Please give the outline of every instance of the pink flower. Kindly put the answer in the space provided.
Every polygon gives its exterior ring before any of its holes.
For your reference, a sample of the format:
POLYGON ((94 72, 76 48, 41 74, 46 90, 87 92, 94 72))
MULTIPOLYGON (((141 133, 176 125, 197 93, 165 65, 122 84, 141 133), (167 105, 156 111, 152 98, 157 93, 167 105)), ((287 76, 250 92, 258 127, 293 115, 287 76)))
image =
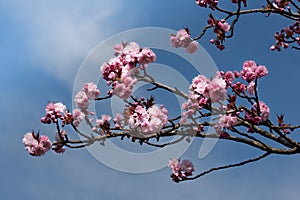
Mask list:
POLYGON ((125 116, 125 124, 128 124, 130 128, 140 132, 143 133, 153 133, 161 131, 161 130, 165 125, 168 121, 168 111, 162 106, 158 107, 157 105, 145 106, 145 101, 144 104, 140 101, 141 102, 135 102, 132 106, 127 109, 129 110, 125 110, 124 113, 128 113, 125 116))
POLYGON ((181 163, 181 169, 184 173, 184 176, 191 176, 193 171, 194 171, 194 166, 192 162, 188 160, 183 160, 181 163))
POLYGON ((261 65, 257 66, 257 67, 255 71, 257 77, 260 78, 267 75, 268 73, 268 71, 266 67, 261 65))
POLYGON ((192 162, 188 160, 184 160, 180 163, 181 162, 177 159, 171 159, 168 164, 168 168, 169 166, 172 170, 172 174, 171 177, 174 182, 178 182, 185 179, 189 176, 192 176, 192 174, 194 170, 194 166, 192 162))
POLYGON ((124 83, 122 83, 122 81, 115 83, 113 89, 112 94, 113 94, 123 99, 129 99, 132 93, 133 86, 136 82, 136 79, 130 78, 132 77, 127 77, 125 80, 127 81, 124 83))
POLYGON ((206 91, 207 89, 208 93, 204 94, 208 99, 210 97, 212 102, 216 102, 221 101, 226 99, 226 92, 227 92, 226 88, 226 84, 225 80, 218 76, 216 76, 209 84, 206 88, 206 91))
POLYGON ((46 152, 50 150, 52 145, 51 142, 47 136, 43 135, 40 138, 39 133, 36 135, 35 136, 33 131, 32 133, 29 132, 25 134, 22 140, 23 144, 24 143, 26 151, 28 151, 30 155, 35 156, 41 156, 45 154, 46 152))
POLYGON ((66 110, 66 106, 60 102, 59 103, 55 103, 49 102, 51 103, 48 103, 45 109, 46 112, 45 117, 42 117, 41 120, 42 123, 50 124, 51 122, 56 123, 58 119, 63 119, 64 114, 66 110))
POLYGON ((237 124, 237 117, 231 114, 227 115, 226 114, 224 115, 220 115, 219 117, 219 121, 216 123, 215 127, 214 127, 217 132, 217 133, 221 133, 223 128, 230 129, 237 124))
POLYGON ((118 128, 123 128, 124 124, 123 123, 124 118, 123 117, 121 114, 117 113, 115 118, 113 120, 115 124, 115 127, 118 128))
POLYGON ((243 79, 250 83, 251 81, 255 80, 256 76, 255 71, 257 67, 256 63, 254 61, 248 60, 249 61, 245 61, 243 65, 243 70, 241 70, 241 74, 243 79))
POLYGON ((224 78, 227 84, 229 85, 233 82, 234 78, 235 78, 234 73, 233 73, 230 71, 229 71, 224 74, 224 78))
MULTIPOLYGON (((262 101, 260 101, 259 104, 260 111, 261 117, 261 121, 266 121, 270 116, 270 110, 268 106, 262 101)), ((253 106, 253 109, 256 113, 257 111, 257 106, 256 102, 253 106)))
POLYGON ((126 45, 122 52, 123 54, 133 56, 131 57, 136 57, 137 53, 138 55, 141 49, 139 45, 135 42, 130 42, 129 45, 126 45))
POLYGON ((141 52, 140 53, 136 55, 138 61, 140 65, 144 65, 144 66, 155 61, 156 60, 156 56, 154 52, 151 49, 147 48, 143 48, 141 52))
POLYGON ((191 53, 193 53, 197 51, 198 47, 198 42, 191 39, 190 34, 188 30, 189 29, 181 29, 177 31, 176 35, 174 34, 171 35, 170 40, 171 45, 176 48, 181 47, 185 48, 186 52, 191 53))
POLYGON ((74 120, 73 122, 74 126, 78 127, 81 122, 85 117, 85 114, 78 109, 74 109, 73 112, 73 116, 74 120))
POLYGON ((74 101, 76 105, 77 106, 82 109, 87 109, 89 105, 89 99, 87 95, 84 91, 79 91, 75 96, 74 101))
POLYGON ((192 80, 192 85, 190 87, 190 92, 195 92, 202 95, 206 92, 206 87, 209 85, 210 81, 210 80, 206 78, 206 77, 202 75, 199 75, 192 80))
POLYGON ((176 48, 180 47, 184 47, 184 48, 188 47, 189 43, 190 45, 191 40, 190 35, 187 31, 186 29, 181 29, 177 31, 176 35, 171 35, 170 41, 172 46, 176 47, 176 48))
MULTIPOLYGON (((251 123, 256 125, 269 119, 270 115, 270 110, 269 108, 264 102, 260 101, 259 104, 259 115, 258 113, 257 106, 256 102, 254 105, 253 103, 253 108, 251 109, 252 113, 246 112, 245 115, 245 119, 251 123)), ((250 128, 249 132, 253 131, 250 128)))
POLYGON ((97 97, 101 94, 100 93, 99 89, 98 89, 96 84, 92 83, 85 83, 83 89, 83 90, 86 94, 88 98, 88 99, 93 100, 97 98, 99 98, 97 97))
POLYGON ((249 83, 257 78, 260 78, 267 75, 268 73, 268 71, 266 67, 261 65, 257 66, 257 65, 254 61, 248 60, 249 61, 245 61, 243 65, 243 70, 241 70, 241 74, 243 79, 247 81, 249 83))
POLYGON ((215 8, 218 4, 218 0, 196 0, 195 3, 202 7, 207 7, 208 5, 211 9, 215 9, 215 8))
POLYGON ((186 50, 185 48, 186 52, 191 53, 195 53, 198 49, 198 45, 200 44, 196 41, 194 41, 190 42, 190 43, 186 48, 186 50))
POLYGON ((225 33, 229 31, 230 29, 230 25, 224 20, 220 20, 218 23, 219 28, 223 30, 225 33))

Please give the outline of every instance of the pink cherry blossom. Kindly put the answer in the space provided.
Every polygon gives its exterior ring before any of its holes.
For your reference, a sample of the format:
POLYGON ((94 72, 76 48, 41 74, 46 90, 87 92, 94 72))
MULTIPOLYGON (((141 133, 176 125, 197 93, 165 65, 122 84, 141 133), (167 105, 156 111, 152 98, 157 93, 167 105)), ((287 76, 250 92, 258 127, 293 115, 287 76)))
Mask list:
POLYGON ((79 125, 85 117, 85 114, 78 109, 74 109, 73 112, 73 116, 74 120, 73 122, 74 126, 78 127, 79 125))
POLYGON ((25 134, 22 140, 23 144, 24 143, 26 151, 28 151, 30 155, 35 156, 41 156, 45 154, 46 152, 50 150, 52 145, 51 142, 48 137, 44 135, 40 136, 38 135, 40 134, 34 135, 34 132, 31 133, 29 132, 25 134))
POLYGON ((217 132, 217 133, 221 133, 223 128, 230 129, 234 126, 236 125, 237 121, 237 117, 231 114, 228 115, 224 114, 225 115, 220 115, 218 121, 214 127, 217 132))
POLYGON ((97 97, 101 94, 100 93, 99 89, 98 89, 96 84, 92 83, 85 83, 83 89, 83 90, 86 94, 89 100, 93 100, 97 98, 99 98, 97 97))
POLYGON ((122 54, 129 55, 133 57, 136 57, 137 53, 138 55, 141 49, 139 45, 135 42, 131 42, 127 45, 126 45, 122 52, 122 54))
MULTIPOLYGON (((245 119, 253 124, 258 124, 265 121, 269 119, 270 115, 270 110, 268 106, 262 101, 260 101, 259 104, 259 112, 258 114, 257 103, 253 104, 253 108, 251 109, 252 113, 246 112, 245 115, 245 119)), ((250 129, 247 131, 252 132, 252 130, 250 129)))
POLYGON ((218 0, 196 0, 195 3, 202 7, 207 7, 208 5, 211 9, 215 9, 218 4, 218 0))
POLYGON ((248 60, 249 61, 245 61, 243 65, 243 68, 240 73, 241 73, 243 79, 247 81, 249 83, 257 78, 260 78, 267 75, 268 73, 268 71, 266 67, 261 65, 257 66, 257 65, 254 61, 248 60))
POLYGON ((225 33, 229 31, 230 29, 230 25, 224 20, 220 20, 218 23, 218 27, 224 31, 225 33))
POLYGON ((131 96, 133 88, 137 81, 135 76, 139 69, 143 69, 150 63, 155 61, 156 57, 155 53, 151 49, 147 48, 140 48, 138 44, 134 42, 129 43, 129 45, 125 43, 121 45, 115 45, 116 56, 103 64, 100 69, 103 77, 107 82, 107 84, 112 86, 112 89, 108 91, 108 95, 115 95, 123 99, 127 99, 131 96), (139 66, 140 68, 136 67, 139 66))
POLYGON ((177 31, 176 35, 171 35, 170 41, 172 46, 176 47, 176 48, 180 47, 184 47, 184 48, 188 47, 189 43, 190 45, 191 40, 190 35, 187 31, 186 29, 181 29, 177 31))
POLYGON ((185 48, 186 52, 191 53, 193 53, 197 51, 199 45, 197 41, 191 39, 190 34, 188 29, 181 29, 177 31, 176 35, 174 34, 171 35, 170 40, 171 45, 176 48, 181 47, 185 48))
POLYGON ((52 102, 48 103, 45 109, 46 112, 45 117, 42 117, 41 120, 42 123, 50 124, 51 122, 56 123, 58 119, 62 119, 66 110, 66 106, 60 102, 59 103, 55 103, 52 102))
POLYGON ((227 93, 226 87, 226 83, 224 79, 218 76, 216 76, 209 84, 206 88, 206 89, 208 92, 209 93, 204 93, 204 97, 205 95, 208 99, 210 97, 212 102, 216 102, 225 100, 226 98, 226 91, 227 93))
POLYGON ((233 81, 235 77, 233 72, 231 71, 229 71, 224 74, 224 78, 227 84, 230 85, 233 81))
POLYGON ((125 113, 124 117, 125 124, 128 124, 130 128, 142 133, 153 133, 161 131, 161 130, 165 125, 168 121, 168 112, 166 108, 162 105, 160 106, 155 105, 151 105, 150 107, 146 106, 145 107, 146 103, 142 101, 138 101, 133 104, 127 109, 125 109, 124 113, 125 113))
MULTIPOLYGON (((270 116, 270 110, 268 106, 262 101, 259 102, 260 113, 261 119, 262 121, 266 121, 270 116)), ((257 111, 257 106, 256 102, 253 106, 253 109, 256 113, 257 111)))
POLYGON ((146 65, 155 61, 156 60, 156 56, 154 52, 151 49, 147 48, 143 48, 141 52, 140 53, 136 55, 138 61, 140 65, 146 66, 146 65))
POLYGON ((190 44, 186 47, 185 51, 186 49, 186 52, 191 53, 195 53, 198 49, 199 43, 197 41, 194 41, 190 42, 190 44))
POLYGON ((210 82, 210 80, 206 78, 206 77, 202 75, 199 75, 192 80, 192 84, 189 89, 191 90, 189 91, 193 93, 195 92, 202 95, 206 92, 206 89, 210 82))
POLYGON ((117 113, 114 119, 113 120, 115 124, 115 127, 118 128, 123 128, 124 126, 123 121, 124 123, 124 119, 123 115, 122 115, 118 113, 117 113))
POLYGON ((89 99, 86 93, 87 92, 81 91, 79 91, 75 96, 74 101, 76 105, 77 106, 82 109, 87 109, 89 105, 89 99))
POLYGON ((194 166, 192 162, 188 160, 183 160, 181 163, 181 170, 185 173, 182 175, 186 176, 184 177, 191 176, 193 171, 194 171, 194 166))
POLYGON ((192 174, 194 171, 194 166, 192 162, 188 160, 184 160, 180 163, 181 162, 177 159, 171 159, 170 161, 169 159, 168 168, 169 166, 172 170, 172 174, 171 177, 174 182, 178 182, 185 179, 189 176, 192 176, 192 174))

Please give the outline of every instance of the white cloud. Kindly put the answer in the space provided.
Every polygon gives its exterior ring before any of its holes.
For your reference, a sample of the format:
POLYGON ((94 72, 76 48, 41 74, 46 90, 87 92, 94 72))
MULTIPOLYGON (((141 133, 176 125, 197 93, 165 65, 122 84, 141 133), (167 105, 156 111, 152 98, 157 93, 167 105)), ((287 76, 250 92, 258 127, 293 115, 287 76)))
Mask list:
POLYGON ((92 48, 108 36, 118 29, 117 24, 111 25, 114 18, 120 11, 122 7, 122 1, 113 0, 109 1, 74 1, 70 0, 62 1, 40 1, 29 0, 25 1, 14 1, 5 5, 14 19, 25 29, 19 30, 24 32, 27 46, 30 51, 29 54, 34 64, 45 69, 53 75, 55 75, 60 79, 72 84, 75 72, 78 68, 80 63, 92 48))

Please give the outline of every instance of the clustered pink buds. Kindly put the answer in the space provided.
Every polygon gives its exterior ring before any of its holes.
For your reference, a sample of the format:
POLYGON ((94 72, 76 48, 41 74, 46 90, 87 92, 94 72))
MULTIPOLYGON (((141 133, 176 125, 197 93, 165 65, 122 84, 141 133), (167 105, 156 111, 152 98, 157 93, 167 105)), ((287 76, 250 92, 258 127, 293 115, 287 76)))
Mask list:
POLYGON ((45 109, 46 113, 44 118, 43 116, 41 119, 41 122, 47 124, 53 123, 57 123, 58 119, 59 119, 63 120, 63 124, 70 124, 73 120, 73 118, 71 114, 66 110, 66 106, 60 102, 58 103, 49 102, 46 107, 45 109))
POLYGON ((226 37, 225 33, 229 32, 231 27, 224 19, 220 20, 215 19, 212 15, 211 13, 207 22, 207 23, 213 27, 214 27, 214 32, 216 35, 217 36, 216 39, 212 39, 211 38, 210 43, 217 45, 215 46, 221 50, 222 50, 226 47, 223 45, 223 41, 224 43, 226 37))
POLYGON ((196 0, 195 3, 200 6, 203 7, 207 8, 206 7, 208 6, 212 9, 214 10, 218 4, 218 0, 196 0))
POLYGON ((188 29, 187 28, 185 29, 181 29, 177 31, 176 35, 174 34, 171 35, 170 40, 171 45, 176 48, 181 47, 185 48, 186 52, 191 53, 193 53, 197 51, 199 45, 197 41, 191 39, 190 34, 188 29))
POLYGON ((178 183, 180 181, 185 179, 189 176, 192 176, 192 174, 194 171, 194 166, 192 162, 188 160, 183 160, 180 164, 180 160, 176 159, 171 159, 168 164, 168 168, 169 166, 172 170, 172 173, 171 177, 173 181, 178 183))
POLYGON ((144 69, 148 64, 154 62, 156 58, 155 53, 151 49, 147 48, 140 48, 138 44, 134 42, 129 43, 131 44, 122 43, 124 44, 117 44, 114 46, 115 50, 115 57, 111 59, 105 63, 101 66, 101 72, 103 77, 107 82, 107 84, 112 86, 112 89, 107 93, 110 95, 115 95, 123 99, 127 99, 131 96, 133 88, 137 81, 135 75, 138 69, 136 65, 139 65, 140 69, 144 69))
POLYGON ((41 156, 45 154, 46 152, 50 150, 52 145, 51 142, 48 137, 44 135, 40 136, 39 137, 39 132, 36 136, 33 131, 31 133, 29 132, 25 134, 22 140, 23 144, 24 143, 26 151, 28 151, 30 155, 35 156, 41 156))
POLYGON ((294 24, 288 27, 283 29, 279 32, 276 32, 275 36, 276 44, 271 46, 270 49, 270 50, 275 51, 273 50, 281 51, 281 47, 285 48, 284 49, 288 48, 289 44, 292 43, 296 43, 299 47, 300 43, 300 22, 298 21, 297 20, 294 24))

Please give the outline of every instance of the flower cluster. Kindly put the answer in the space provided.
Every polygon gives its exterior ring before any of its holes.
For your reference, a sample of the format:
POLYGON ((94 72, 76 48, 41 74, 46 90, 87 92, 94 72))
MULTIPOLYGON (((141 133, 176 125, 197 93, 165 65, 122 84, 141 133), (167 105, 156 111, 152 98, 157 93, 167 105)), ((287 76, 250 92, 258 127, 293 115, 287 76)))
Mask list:
POLYGON ((124 111, 124 124, 128 124, 131 129, 133 129, 138 132, 143 134, 152 133, 156 133, 160 131, 165 126, 168 121, 168 112, 166 108, 162 105, 158 106, 154 104, 154 98, 150 97, 150 98, 146 100, 143 98, 139 98, 141 99, 137 100, 126 109, 124 111))
POLYGON ((219 118, 218 122, 216 123, 214 127, 217 133, 221 134, 223 128, 228 129, 230 130, 232 127, 236 125, 237 121, 237 117, 233 114, 227 114, 229 115, 223 114, 225 115, 220 115, 219 118))
POLYGON ((74 119, 73 123, 75 127, 78 127, 79 125, 85 117, 85 114, 78 109, 74 109, 73 112, 73 119, 74 119))
MULTIPOLYGON (((245 110, 237 110, 236 101, 237 96, 251 100, 251 95, 255 95, 256 87, 256 82, 253 80, 266 76, 268 73, 267 67, 261 65, 257 65, 254 61, 248 60, 243 63, 243 68, 240 72, 236 71, 226 71, 228 72, 219 71, 213 79, 209 79, 203 75, 199 75, 194 78, 189 88, 189 96, 188 101, 183 103, 182 106, 183 114, 180 123, 184 123, 189 119, 197 119, 197 114, 203 115, 203 110, 211 111, 213 102, 214 110, 214 115, 218 115, 218 121, 212 125, 220 136, 224 133, 224 129, 232 130, 232 129, 238 122, 238 116, 245 110), (232 88, 233 95, 228 95, 227 100, 229 104, 225 105, 226 96, 228 88, 232 88), (237 77, 245 80, 241 82, 237 81, 237 77), (246 81, 248 84, 241 83, 246 81)), ((245 112, 245 120, 246 120, 254 124, 258 124, 268 119, 270 115, 270 110, 267 105, 262 102, 259 103, 259 110, 257 107, 256 103, 254 102, 250 111, 249 110, 245 112)))
POLYGON ((182 108, 182 109, 186 111, 183 113, 183 117, 185 117, 181 120, 187 120, 184 118, 191 118, 195 113, 198 110, 208 106, 211 103, 219 102, 225 100, 226 98, 227 86, 225 80, 219 75, 221 74, 217 74, 214 79, 211 80, 202 75, 199 75, 193 79, 192 83, 189 88, 189 93, 190 91, 188 102, 183 103, 182 108))
POLYGON ((46 113, 44 118, 43 116, 41 119, 41 122, 47 124, 53 123, 57 123, 58 119, 61 119, 63 123, 63 125, 72 123, 73 121, 73 117, 71 113, 70 113, 66 110, 66 106, 60 102, 57 103, 49 102, 46 107, 45 109, 46 113))
POLYGON ((172 34, 170 38, 170 42, 172 46, 176 48, 181 47, 185 48, 186 52, 191 53, 193 53, 197 51, 199 45, 197 41, 191 39, 190 34, 188 29, 186 28, 187 29, 182 29, 178 30, 176 34, 172 34))
POLYGON ((270 50, 274 51, 275 50, 280 51, 282 47, 286 49, 289 45, 289 43, 295 43, 298 45, 300 45, 300 22, 298 21, 292 25, 288 27, 283 29, 279 32, 276 32, 275 36, 276 44, 271 46, 270 49, 270 50))
POLYGON ((212 9, 214 10, 217 6, 218 4, 218 0, 196 0, 195 3, 200 6, 203 7, 207 8, 206 7, 208 6, 212 9))
POLYGON ((194 166, 192 162, 188 160, 184 160, 181 162, 177 159, 171 159, 168 164, 168 168, 169 166, 172 170, 172 174, 171 177, 173 181, 178 183, 180 181, 185 179, 189 176, 192 176, 192 174, 194 170, 194 166))
POLYGON ((39 133, 36 136, 33 131, 31 133, 29 132, 25 134, 22 140, 22 141, 25 146, 26 151, 28 151, 30 155, 35 156, 41 156, 45 154, 46 152, 50 150, 52 145, 51 142, 48 137, 44 135, 40 136, 39 133))
POLYGON ((110 129, 110 125, 109 121, 111 120, 111 116, 107 115, 103 115, 105 114, 101 115, 101 119, 96 119, 96 124, 93 128, 93 132, 100 134, 98 135, 103 135, 107 133, 109 133, 110 129))
POLYGON ((83 110, 85 110, 88 108, 89 104, 89 100, 94 100, 98 98, 100 94, 100 93, 99 89, 98 89, 96 84, 92 83, 85 83, 83 89, 76 94, 74 98, 74 101, 76 105, 77 106, 83 110))
POLYGON ((223 41, 224 43, 226 37, 225 33, 229 32, 231 27, 224 19, 220 20, 215 19, 212 15, 211 13, 209 17, 209 18, 207 21, 207 22, 210 26, 214 27, 214 32, 216 35, 217 36, 216 39, 212 39, 211 38, 210 43, 217 45, 215 46, 220 49, 221 50, 222 50, 226 47, 223 45, 223 41))
MULTIPOLYGON (((252 107, 251 112, 246 111, 245 115, 245 119, 251 123, 254 124, 258 124, 265 121, 269 119, 270 115, 270 110, 269 108, 264 102, 260 101, 259 104, 259 110, 257 104, 258 103, 253 104, 253 109, 252 107)), ((252 132, 252 130, 250 129, 247 131, 252 132)))
POLYGON ((245 61, 243 65, 243 68, 240 73, 241 73, 243 79, 247 81, 249 83, 257 78, 260 78, 267 75, 268 73, 268 71, 266 67, 261 65, 257 65, 254 61, 248 60, 249 61, 245 61))
POLYGON ((103 77, 107 82, 107 84, 112 86, 112 89, 107 93, 110 95, 115 95, 123 99, 127 99, 131 96, 133 88, 137 81, 135 75, 138 69, 136 65, 140 65, 140 69, 144 69, 148 64, 154 62, 156 58, 155 53, 151 49, 147 48, 141 48, 136 42, 132 42, 129 44, 124 43, 122 44, 117 44, 114 46, 115 52, 115 57, 111 59, 105 63, 101 66, 101 72, 103 77))

